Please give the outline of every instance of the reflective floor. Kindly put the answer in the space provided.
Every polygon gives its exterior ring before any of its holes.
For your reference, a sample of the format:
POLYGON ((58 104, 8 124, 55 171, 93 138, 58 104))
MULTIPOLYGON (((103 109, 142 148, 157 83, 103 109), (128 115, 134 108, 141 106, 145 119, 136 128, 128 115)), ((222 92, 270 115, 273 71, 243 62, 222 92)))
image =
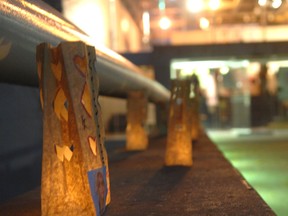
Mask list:
POLYGON ((254 188, 277 215, 282 216, 288 215, 288 200, 287 196, 288 192, 288 129, 262 128, 257 128, 253 129, 241 129, 219 130, 212 130, 208 131, 208 134, 225 156, 239 171, 249 183, 254 188))

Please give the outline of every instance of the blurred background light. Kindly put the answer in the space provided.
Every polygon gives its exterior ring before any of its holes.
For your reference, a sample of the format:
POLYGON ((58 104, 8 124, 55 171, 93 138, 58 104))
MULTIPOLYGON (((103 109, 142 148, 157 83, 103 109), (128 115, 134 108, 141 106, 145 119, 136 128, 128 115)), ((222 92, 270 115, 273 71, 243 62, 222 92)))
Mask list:
POLYGON ((165 0, 159 0, 158 3, 158 8, 161 10, 165 10, 166 6, 165 0))
POLYGON ((187 0, 187 4, 186 4, 188 11, 193 12, 191 13, 196 13, 201 12, 204 8, 204 4, 203 0, 187 0))
POLYGON ((220 0, 210 0, 209 3, 209 8, 212 10, 216 10, 220 8, 220 0))
POLYGON ((142 16, 143 24, 143 33, 145 36, 149 36, 150 34, 150 17, 149 12, 145 11, 142 16))
POLYGON ((258 4, 261 6, 266 6, 267 2, 267 0, 258 0, 258 4))
POLYGON ((122 32, 123 32, 127 33, 129 30, 129 21, 126 19, 122 19, 121 22, 121 28, 122 32))
POLYGON ((282 4, 282 0, 273 0, 272 3, 272 7, 275 9, 279 8, 282 4))
POLYGON ((164 16, 166 17, 162 17, 159 22, 159 25, 162 30, 166 30, 170 28, 171 26, 171 21, 168 17, 164 16))
POLYGON ((228 74, 230 70, 229 67, 225 66, 222 66, 220 69, 220 73, 223 75, 228 74))
POLYGON ((203 30, 205 30, 209 28, 210 24, 209 20, 207 18, 203 17, 201 17, 199 23, 200 28, 203 30))

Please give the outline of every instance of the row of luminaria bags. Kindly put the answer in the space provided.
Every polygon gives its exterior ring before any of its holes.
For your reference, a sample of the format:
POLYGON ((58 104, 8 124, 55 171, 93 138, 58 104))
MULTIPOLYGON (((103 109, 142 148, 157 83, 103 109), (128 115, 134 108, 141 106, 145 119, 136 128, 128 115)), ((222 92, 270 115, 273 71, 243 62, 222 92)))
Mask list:
MULTIPOLYGON (((95 67, 96 56, 94 47, 88 46, 81 42, 63 42, 57 48, 44 43, 37 46, 37 62, 41 103, 43 111, 43 147, 41 191, 41 215, 78 215, 101 215, 110 201, 110 183, 108 159, 104 144, 104 127, 102 123, 101 110, 98 100, 99 92, 99 78, 95 67)), ((165 165, 170 166, 178 165, 183 166, 192 166, 192 139, 196 140, 199 132, 199 121, 197 117, 197 95, 195 91, 197 84, 191 79, 178 79, 172 81, 171 96, 169 111, 165 165)), ((148 137, 143 125, 146 117, 148 100, 144 92, 132 91, 128 95, 127 108, 126 150, 145 150, 148 146, 148 137)))

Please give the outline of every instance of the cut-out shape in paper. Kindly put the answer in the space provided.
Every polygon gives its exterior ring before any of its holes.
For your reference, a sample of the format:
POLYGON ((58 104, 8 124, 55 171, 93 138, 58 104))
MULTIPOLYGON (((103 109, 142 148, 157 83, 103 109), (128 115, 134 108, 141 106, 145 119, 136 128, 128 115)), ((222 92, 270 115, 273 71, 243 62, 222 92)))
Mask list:
POLYGON ((38 62, 40 63, 37 63, 37 71, 38 77, 40 82, 42 82, 42 71, 41 73, 43 65, 42 62, 38 62))
POLYGON ((96 148, 97 148, 96 143, 96 139, 92 137, 88 137, 88 140, 90 148, 92 152, 95 156, 97 155, 97 151, 96 148))
POLYGON ((85 83, 84 87, 82 92, 81 103, 83 106, 85 110, 89 116, 90 118, 92 115, 92 109, 90 96, 89 89, 87 83, 85 83))
POLYGON ((68 121, 67 101, 67 99, 64 92, 62 88, 59 88, 56 94, 54 101, 54 110, 57 116, 60 120, 63 119, 66 121, 68 121))
POLYGON ((63 147, 56 145, 55 144, 55 148, 56 154, 59 160, 63 162, 64 161, 64 157, 67 161, 70 161, 73 155, 73 145, 71 149, 67 146, 65 144, 63 147))
POLYGON ((82 76, 86 77, 87 71, 87 67, 86 69, 87 63, 87 62, 85 58, 78 55, 75 55, 74 59, 72 60, 74 60, 74 64, 77 69, 81 74, 82 76))
POLYGON ((40 88, 40 103, 43 110, 44 103, 43 96, 43 90, 40 86, 39 90, 40 88))

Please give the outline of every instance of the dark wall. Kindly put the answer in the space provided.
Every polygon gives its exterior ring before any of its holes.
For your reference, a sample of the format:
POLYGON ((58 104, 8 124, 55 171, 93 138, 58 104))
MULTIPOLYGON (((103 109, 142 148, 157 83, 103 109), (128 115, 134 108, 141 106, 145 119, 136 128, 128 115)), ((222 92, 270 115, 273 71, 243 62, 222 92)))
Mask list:
POLYGON ((0 83, 0 202, 4 201, 12 197, 32 189, 40 185, 41 173, 42 136, 42 113, 39 101, 39 89, 35 88, 16 85, 12 85, 0 83))

